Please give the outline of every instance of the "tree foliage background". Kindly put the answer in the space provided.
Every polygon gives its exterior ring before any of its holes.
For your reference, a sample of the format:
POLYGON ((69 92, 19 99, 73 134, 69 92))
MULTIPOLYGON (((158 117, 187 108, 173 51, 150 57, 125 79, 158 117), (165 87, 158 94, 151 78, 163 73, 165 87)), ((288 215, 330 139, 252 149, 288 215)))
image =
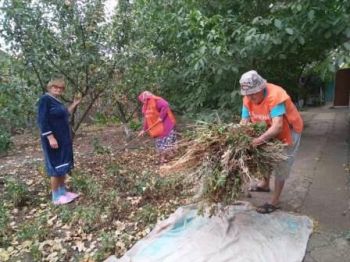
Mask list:
POLYGON ((349 50, 349 13, 350 7, 348 1, 316 1, 312 0, 302 1, 189 1, 185 0, 169 1, 154 0, 154 1, 141 0, 135 2, 133 11, 136 40, 134 44, 137 50, 145 49, 150 58, 143 67, 152 70, 147 75, 155 75, 150 82, 159 82, 163 92, 174 98, 178 105, 187 111, 204 107, 237 109, 237 91, 240 74, 253 68, 257 70, 268 80, 284 86, 296 99, 299 77, 308 70, 318 69, 322 71, 332 69, 335 64, 328 61, 336 58, 334 51, 349 50), (325 61, 327 66, 316 68, 325 61))
MULTIPOLYGON (((84 119, 92 115, 91 110, 111 117, 116 115, 121 122, 128 122, 137 108, 136 95, 142 90, 148 89, 168 99, 178 112, 187 113, 206 112, 210 110, 217 110, 228 115, 239 112, 241 105, 241 98, 238 92, 238 81, 241 73, 254 68, 269 81, 281 85, 287 89, 294 99, 298 98, 300 91, 298 84, 300 76, 313 72, 324 79, 331 78, 338 65, 349 65, 350 37, 350 2, 345 0, 309 0, 277 1, 253 0, 248 2, 240 0, 149 0, 119 1, 113 16, 109 19, 104 12, 105 0, 39 0, 35 1, 19 0, 4 0, 1 9, 4 15, 1 19, 1 35, 7 43, 9 53, 16 66, 11 65, 11 75, 17 78, 9 81, 15 93, 23 94, 30 90, 31 96, 6 97, 7 104, 1 103, 1 117, 4 118, 4 107, 23 104, 30 105, 21 109, 21 113, 16 116, 34 120, 35 98, 45 90, 45 86, 49 79, 56 75, 64 76, 68 85, 65 101, 70 102, 76 92, 81 92, 84 101, 73 118, 73 126, 76 131, 84 119), (18 104, 17 99, 24 99, 18 104)), ((9 83, 0 82, 3 89, 10 90, 9 83)), ((6 93, 1 93, 3 101, 6 93)))

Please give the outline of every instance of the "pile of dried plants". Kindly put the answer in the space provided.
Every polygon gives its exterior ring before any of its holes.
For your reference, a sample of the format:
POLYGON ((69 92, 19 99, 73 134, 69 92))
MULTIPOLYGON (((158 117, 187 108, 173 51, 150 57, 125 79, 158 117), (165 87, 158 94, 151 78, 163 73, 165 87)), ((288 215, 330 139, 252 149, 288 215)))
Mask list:
POLYGON ((230 124, 211 124, 202 122, 195 125, 178 145, 179 158, 165 168, 166 172, 177 173, 182 173, 187 179, 191 179, 198 185, 200 190, 196 197, 196 201, 212 206, 218 203, 225 205, 231 204, 238 199, 243 190, 243 186, 249 184, 255 178, 261 178, 266 174, 272 171, 273 167, 279 162, 287 158, 283 153, 284 146, 281 142, 274 140, 254 148, 251 144, 252 139, 263 133, 266 129, 265 125, 252 124, 248 125, 230 124))

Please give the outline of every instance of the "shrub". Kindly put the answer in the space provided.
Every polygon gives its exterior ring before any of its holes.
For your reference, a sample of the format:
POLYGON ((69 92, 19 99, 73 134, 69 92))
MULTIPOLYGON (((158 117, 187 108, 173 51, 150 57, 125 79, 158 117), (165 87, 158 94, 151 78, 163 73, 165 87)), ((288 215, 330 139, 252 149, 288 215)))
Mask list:
POLYGON ((97 228, 101 221, 102 208, 94 206, 89 206, 85 207, 83 206, 79 206, 73 211, 71 215, 72 215, 71 223, 79 224, 82 228, 85 233, 89 233, 93 231, 97 228))
POLYGON ((157 221, 158 216, 158 212, 156 207, 151 205, 152 204, 146 204, 146 205, 139 209, 136 214, 137 221, 145 225, 150 224, 155 224, 157 221))
POLYGON ((43 256, 39 248, 39 245, 37 244, 30 246, 30 254, 34 262, 35 261, 42 261, 43 256))
POLYGON ((141 121, 137 120, 132 120, 129 122, 129 126, 131 130, 136 131, 141 129, 142 123, 141 121))
POLYGON ((24 206, 26 201, 29 199, 29 191, 25 183, 18 181, 14 179, 7 179, 5 182, 5 197, 17 207, 24 206))
POLYGON ((11 138, 11 136, 6 130, 0 129, 0 155, 2 155, 6 153, 10 148, 12 143, 11 138))
POLYGON ((46 214, 44 214, 40 216, 31 221, 24 221, 19 228, 19 230, 16 234, 18 238, 19 239, 23 241, 26 240, 34 240, 43 241, 48 238, 50 237, 49 234, 49 230, 47 227, 47 222, 48 218, 46 214))
POLYGON ((93 138, 92 144, 94 153, 99 154, 97 155, 101 155, 110 154, 110 150, 109 148, 102 145, 101 144, 100 140, 99 139, 95 137, 96 138, 93 138))
POLYGON ((94 256, 94 259, 97 261, 101 261, 105 259, 109 254, 111 254, 115 253, 116 243, 113 232, 102 232, 100 236, 101 241, 100 244, 101 245, 99 249, 94 256))
POLYGON ((107 125, 113 123, 120 123, 120 121, 118 117, 117 116, 109 115, 104 113, 96 112, 95 116, 92 118, 94 123, 98 125, 107 125))
POLYGON ((97 183, 91 177, 89 174, 84 174, 80 172, 76 171, 74 171, 72 175, 72 184, 73 188, 77 190, 79 192, 81 192, 89 196, 95 197, 99 195, 102 190, 101 185, 97 183))
POLYGON ((9 226, 8 228, 9 217, 8 213, 3 203, 0 203, 0 246, 7 246, 9 239, 9 226))

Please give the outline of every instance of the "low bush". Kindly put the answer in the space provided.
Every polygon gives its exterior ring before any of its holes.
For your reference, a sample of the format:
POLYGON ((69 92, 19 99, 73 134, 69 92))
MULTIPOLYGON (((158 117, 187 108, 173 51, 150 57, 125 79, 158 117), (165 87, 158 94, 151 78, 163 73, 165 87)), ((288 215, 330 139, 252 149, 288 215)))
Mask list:
POLYGON ((26 184, 20 181, 13 179, 8 179, 6 180, 5 181, 5 197, 11 202, 12 202, 15 207, 19 207, 24 206, 29 198, 30 194, 26 184))
POLYGON ((11 136, 6 130, 0 129, 0 156, 3 155, 5 155, 10 148, 12 144, 11 137, 11 136))

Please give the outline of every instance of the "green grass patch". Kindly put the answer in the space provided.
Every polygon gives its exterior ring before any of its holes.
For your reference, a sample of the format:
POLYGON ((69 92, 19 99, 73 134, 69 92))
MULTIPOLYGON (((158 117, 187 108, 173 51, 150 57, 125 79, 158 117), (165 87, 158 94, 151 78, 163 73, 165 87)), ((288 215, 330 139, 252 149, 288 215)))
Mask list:
POLYGON ((43 241, 48 238, 49 234, 49 230, 47 226, 47 222, 48 218, 46 214, 45 214, 36 218, 32 221, 26 221, 26 220, 20 225, 19 230, 16 234, 19 240, 25 241, 26 240, 34 240, 43 241))
POLYGON ((146 205, 137 210, 136 215, 137 216, 135 216, 138 222, 144 225, 153 225, 157 222, 158 214, 158 210, 157 206, 154 206, 150 204, 146 204, 146 205))
POLYGON ((101 215, 103 214, 103 210, 102 207, 92 206, 78 206, 76 209, 72 210, 71 217, 72 215, 71 222, 72 224, 76 224, 80 226, 82 226, 81 227, 85 233, 89 233, 95 230, 99 225, 101 221, 101 215))
POLYGON ((79 171, 74 171, 72 174, 72 185, 75 191, 82 192, 84 195, 89 196, 95 198, 99 196, 100 192, 102 192, 102 185, 93 179, 91 175, 89 174, 83 173, 79 171))
POLYGON ((97 261, 102 261, 107 258, 110 254, 114 254, 115 253, 116 245, 116 241, 115 237, 114 232, 102 232, 99 237, 100 241, 100 247, 96 253, 93 257, 94 260, 97 261))

